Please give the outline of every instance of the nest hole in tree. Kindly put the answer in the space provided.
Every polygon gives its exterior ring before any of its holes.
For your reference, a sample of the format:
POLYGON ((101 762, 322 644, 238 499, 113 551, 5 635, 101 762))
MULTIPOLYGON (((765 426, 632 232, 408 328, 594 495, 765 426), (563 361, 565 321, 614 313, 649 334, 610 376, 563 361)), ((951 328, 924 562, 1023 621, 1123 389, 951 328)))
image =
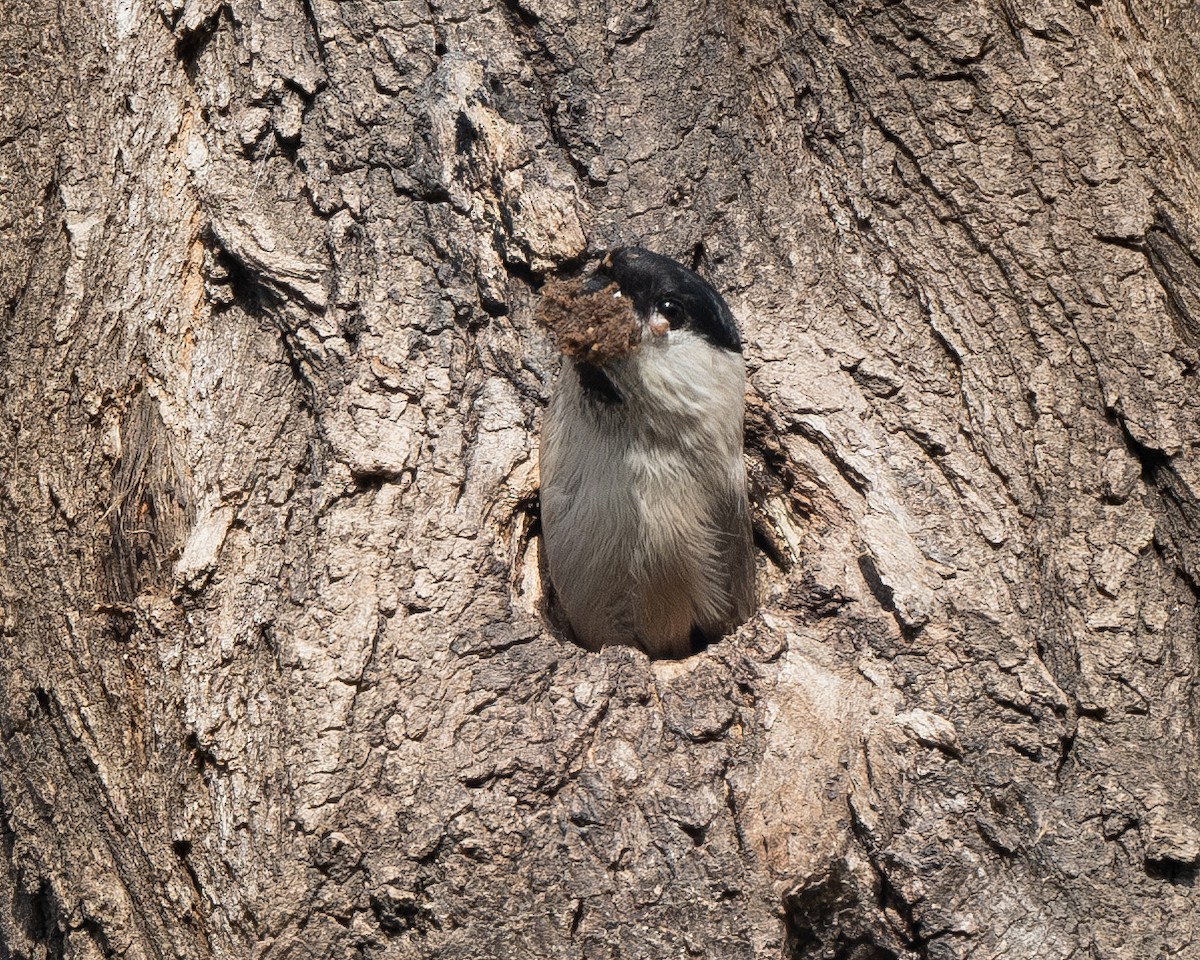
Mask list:
MULTIPOLYGON (((808 525, 813 516, 817 490, 812 481, 793 470, 766 420, 748 409, 745 456, 754 541, 757 555, 757 609, 792 575, 795 567, 802 560, 808 525)), ((538 619, 551 634, 563 641, 578 644, 561 609, 557 605, 549 575, 542 538, 539 493, 535 487, 515 502, 508 530, 510 554, 510 601, 514 610, 538 619)), ((698 637, 689 656, 702 652, 711 642, 698 637)))

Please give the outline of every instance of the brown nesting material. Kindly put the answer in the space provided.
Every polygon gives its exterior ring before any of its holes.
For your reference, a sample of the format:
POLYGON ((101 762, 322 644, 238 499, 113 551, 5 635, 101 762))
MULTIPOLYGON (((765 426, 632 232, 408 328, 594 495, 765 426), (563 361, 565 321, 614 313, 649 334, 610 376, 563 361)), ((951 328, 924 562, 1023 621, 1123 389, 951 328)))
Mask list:
POLYGON ((611 284, 597 292, 584 292, 582 280, 551 281, 544 286, 542 298, 534 316, 551 331, 561 352, 576 360, 601 365, 626 354, 636 347, 640 339, 641 329, 629 299, 614 296, 616 286, 611 284))

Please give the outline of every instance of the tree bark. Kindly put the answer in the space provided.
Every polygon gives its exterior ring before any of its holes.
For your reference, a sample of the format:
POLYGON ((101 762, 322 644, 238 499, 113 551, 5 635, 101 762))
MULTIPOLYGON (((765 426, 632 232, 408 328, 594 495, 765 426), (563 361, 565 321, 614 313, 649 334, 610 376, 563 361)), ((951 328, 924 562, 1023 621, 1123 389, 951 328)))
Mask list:
POLYGON ((0 958, 437 957, 1135 958, 1188 955, 1200 934, 1193 894, 1200 854, 1197 654, 1200 275, 1200 17, 1180 0, 1029 0, 582 4, 553 0, 362 3, 327 0, 30 0, 0 16, 0 304, 0 625, 0 958), (588 653, 563 641, 545 615, 536 515, 537 430, 558 357, 531 317, 542 280, 621 243, 640 243, 696 266, 726 295, 742 323, 750 378, 747 448, 760 547, 760 612, 733 636, 682 662, 653 662, 625 648, 588 653))

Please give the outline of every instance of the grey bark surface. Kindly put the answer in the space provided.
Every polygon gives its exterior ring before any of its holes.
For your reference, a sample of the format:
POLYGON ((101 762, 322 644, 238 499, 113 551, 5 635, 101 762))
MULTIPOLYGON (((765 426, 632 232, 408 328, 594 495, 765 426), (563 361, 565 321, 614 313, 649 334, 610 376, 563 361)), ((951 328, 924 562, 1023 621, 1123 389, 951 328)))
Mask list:
POLYGON ((1200 275, 1200 20, 1187 2, 1041 0, 591 4, 295 0, 13 0, 0 18, 0 945, 0 958, 313 957, 1128 958, 1200 956, 1195 884, 1200 855, 1197 652, 1200 275), (537 429, 558 358, 531 318, 541 280, 613 245, 635 242, 700 266, 742 321, 750 380, 747 448, 760 541, 760 613, 733 636, 682 662, 652 662, 628 649, 583 652, 558 638, 545 616, 536 522, 537 429))

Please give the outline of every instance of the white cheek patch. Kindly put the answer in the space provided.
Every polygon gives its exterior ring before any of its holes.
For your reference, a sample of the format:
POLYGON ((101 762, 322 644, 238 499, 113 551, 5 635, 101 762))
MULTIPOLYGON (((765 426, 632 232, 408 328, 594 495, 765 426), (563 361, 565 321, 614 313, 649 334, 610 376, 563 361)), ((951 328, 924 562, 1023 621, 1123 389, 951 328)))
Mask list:
POLYGON ((670 329, 670 324, 668 320, 656 311, 651 317, 648 323, 649 329, 652 335, 660 337, 666 336, 670 329))

